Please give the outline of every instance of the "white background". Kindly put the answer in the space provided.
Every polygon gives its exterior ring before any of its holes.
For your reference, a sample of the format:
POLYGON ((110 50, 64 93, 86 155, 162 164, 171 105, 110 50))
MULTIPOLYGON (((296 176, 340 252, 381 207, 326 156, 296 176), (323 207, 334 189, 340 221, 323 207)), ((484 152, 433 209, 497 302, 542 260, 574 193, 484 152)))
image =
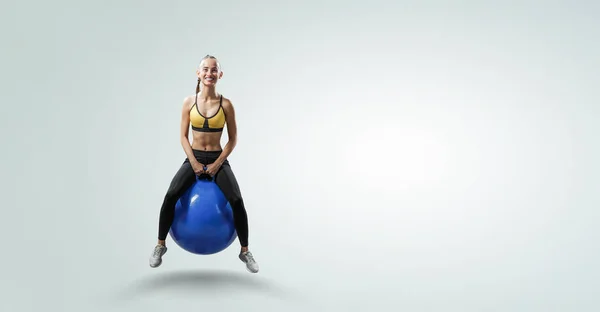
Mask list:
POLYGON ((290 3, 193 1, 25 1, 2 5, 2 235, 1 311, 319 311, 599 311, 598 239, 600 106, 597 86, 600 61, 598 6, 583 2, 526 3, 419 1, 349 3, 344 1, 290 3), (217 89, 232 100, 238 113, 239 143, 229 160, 241 186, 250 220, 250 247, 261 267, 260 274, 250 275, 238 259, 239 243, 219 254, 202 258, 185 252, 171 242, 162 267, 151 270, 147 260, 156 242, 159 207, 172 177, 185 157, 178 138, 181 100, 195 91, 195 67, 206 53, 219 57, 225 74, 217 89))

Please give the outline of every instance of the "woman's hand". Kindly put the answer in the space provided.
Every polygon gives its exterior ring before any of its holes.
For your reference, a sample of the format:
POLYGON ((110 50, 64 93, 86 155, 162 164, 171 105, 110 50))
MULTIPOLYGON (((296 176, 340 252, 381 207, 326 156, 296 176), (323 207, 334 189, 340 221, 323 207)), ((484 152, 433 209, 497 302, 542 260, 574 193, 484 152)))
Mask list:
POLYGON ((196 161, 195 162, 191 162, 191 165, 195 174, 198 176, 204 173, 205 173, 205 165, 202 164, 196 161))
POLYGON ((207 168, 206 173, 207 173, 212 177, 214 177, 219 170, 221 166, 221 163, 217 161, 213 163, 208 165, 207 168))

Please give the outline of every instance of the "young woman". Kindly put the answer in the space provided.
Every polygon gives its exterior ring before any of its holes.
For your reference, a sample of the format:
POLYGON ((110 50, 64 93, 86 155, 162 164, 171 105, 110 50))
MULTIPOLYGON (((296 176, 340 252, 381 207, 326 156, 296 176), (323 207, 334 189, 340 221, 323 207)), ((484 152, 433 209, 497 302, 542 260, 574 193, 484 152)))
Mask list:
POLYGON ((234 108, 230 100, 217 93, 216 84, 223 75, 218 60, 213 56, 207 55, 202 60, 197 70, 198 82, 195 95, 184 98, 181 119, 181 143, 187 157, 173 178, 164 198, 160 212, 159 221, 158 242, 149 258, 150 266, 155 268, 161 265, 163 256, 167 251, 165 240, 173 222, 175 205, 180 197, 195 181, 197 175, 208 174, 213 177, 232 207, 235 227, 241 247, 239 258, 245 263, 248 270, 253 273, 257 273, 259 269, 258 265, 248 247, 248 221, 244 204, 238 184, 227 159, 235 147, 237 140, 237 129, 234 108), (220 140, 224 126, 227 126, 229 142, 222 149, 220 140), (192 145, 189 141, 190 124, 192 129, 192 145))

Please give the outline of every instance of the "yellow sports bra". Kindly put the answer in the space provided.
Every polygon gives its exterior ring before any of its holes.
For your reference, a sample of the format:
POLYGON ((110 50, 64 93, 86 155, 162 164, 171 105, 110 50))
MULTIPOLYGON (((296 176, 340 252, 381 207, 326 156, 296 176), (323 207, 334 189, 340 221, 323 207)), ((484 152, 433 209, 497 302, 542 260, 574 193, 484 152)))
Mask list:
POLYGON ((220 96, 219 109, 214 115, 210 117, 206 117, 201 114, 198 108, 197 103, 197 93, 196 95, 196 99, 193 106, 190 110, 190 121, 192 129, 196 131, 203 132, 219 132, 223 131, 226 119, 224 111, 222 105, 222 95, 220 96))

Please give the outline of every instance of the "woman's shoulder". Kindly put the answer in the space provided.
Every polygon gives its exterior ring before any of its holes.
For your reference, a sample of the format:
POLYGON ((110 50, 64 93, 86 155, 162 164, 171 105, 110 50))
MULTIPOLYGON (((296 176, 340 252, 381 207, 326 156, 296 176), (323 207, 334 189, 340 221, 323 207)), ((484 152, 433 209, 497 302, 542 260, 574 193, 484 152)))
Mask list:
POLYGON ((222 94, 220 95, 221 97, 221 104, 224 106, 232 106, 232 102, 231 99, 222 94))
POLYGON ((190 110, 193 106, 195 101, 195 96, 193 95, 188 95, 190 96, 186 96, 182 101, 182 109, 185 110, 190 110))

